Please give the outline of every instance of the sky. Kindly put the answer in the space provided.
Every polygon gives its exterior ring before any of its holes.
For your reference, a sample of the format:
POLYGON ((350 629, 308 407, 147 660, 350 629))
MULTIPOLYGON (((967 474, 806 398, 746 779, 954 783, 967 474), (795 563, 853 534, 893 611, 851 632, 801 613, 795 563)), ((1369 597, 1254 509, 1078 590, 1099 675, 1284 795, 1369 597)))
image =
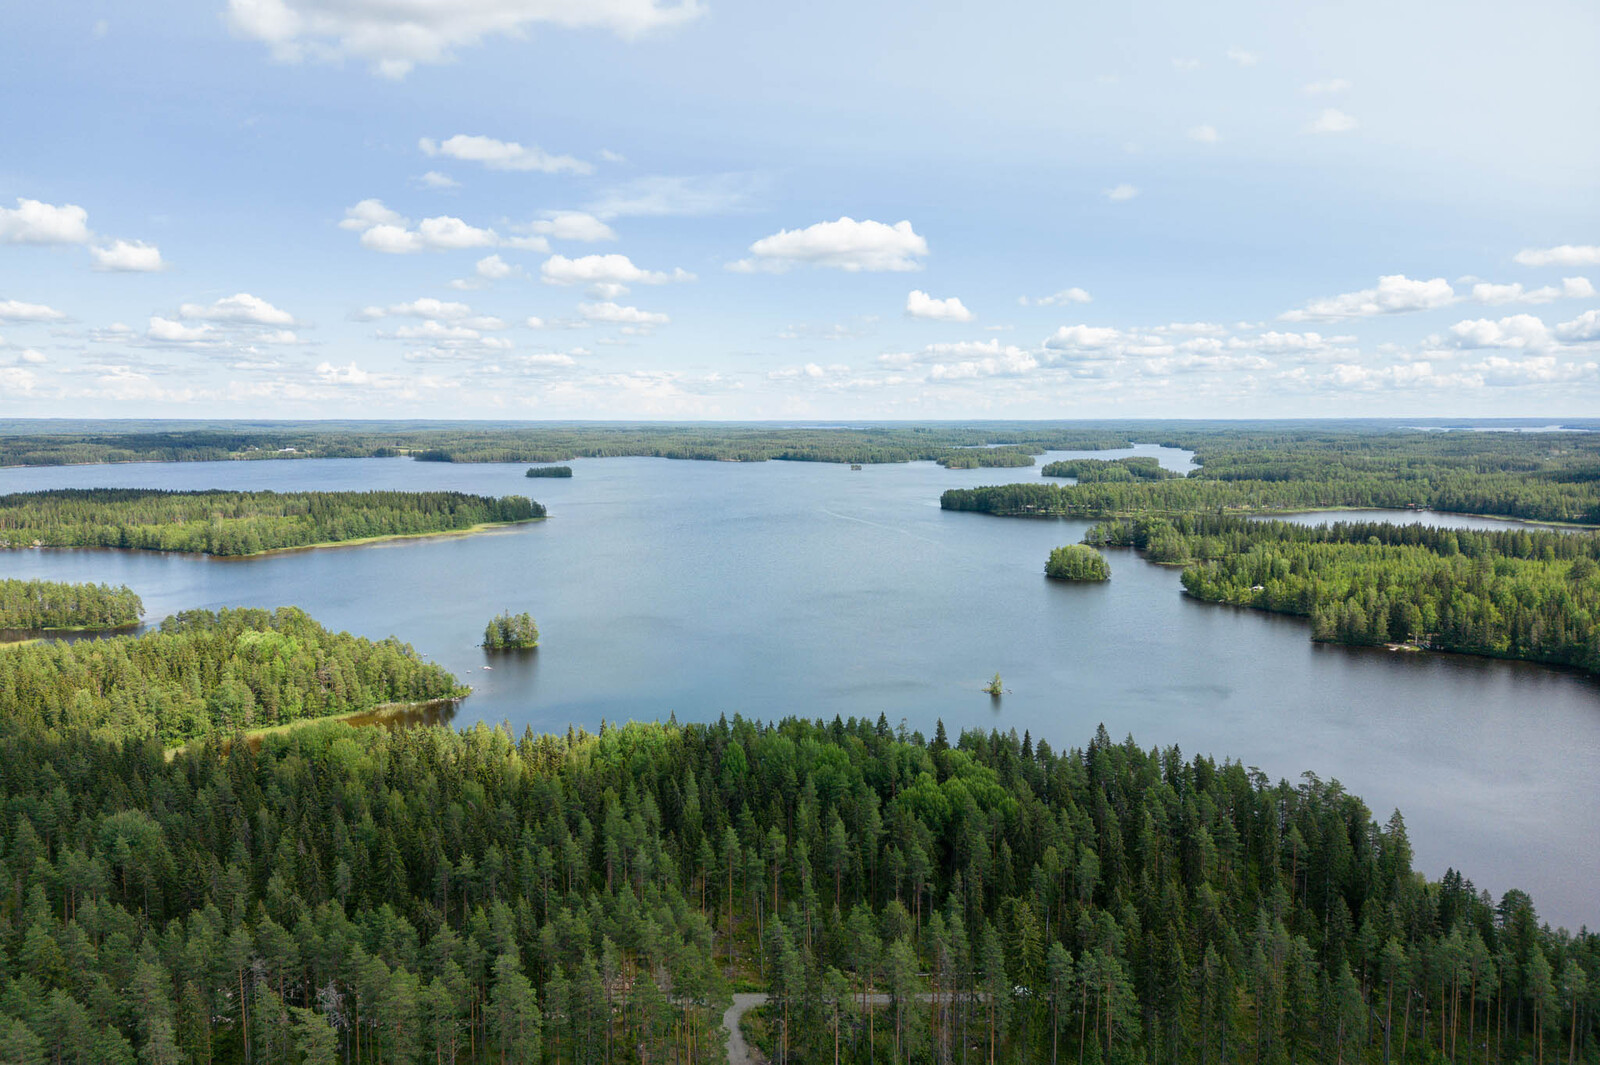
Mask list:
POLYGON ((0 415, 37 417, 648 419, 1600 416, 1600 7, 1590 0, 1221 2, 756 3, 745 0, 194 0, 0 4, 0 415))

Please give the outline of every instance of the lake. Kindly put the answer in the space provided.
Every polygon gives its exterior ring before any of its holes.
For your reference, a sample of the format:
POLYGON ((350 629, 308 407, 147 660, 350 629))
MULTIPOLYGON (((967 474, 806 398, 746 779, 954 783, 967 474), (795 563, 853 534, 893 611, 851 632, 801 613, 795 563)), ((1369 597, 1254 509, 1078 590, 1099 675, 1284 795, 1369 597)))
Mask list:
MULTIPOLYGON (((1295 782, 1307 770, 1361 795, 1381 822, 1398 806, 1406 816, 1419 868, 1437 877, 1451 864, 1497 895, 1513 885, 1531 891, 1542 918, 1574 928, 1600 920, 1600 681, 1530 664, 1316 645, 1302 620, 1194 602, 1181 595, 1177 571, 1146 563, 1128 551, 1107 551, 1114 577, 1106 585, 1067 586, 1042 577, 1049 549, 1081 539, 1085 521, 1011 519, 939 510, 942 490, 1038 478, 1038 469, 949 470, 927 463, 865 467, 779 462, 748 464, 624 458, 571 461, 573 479, 525 479, 520 465, 452 465, 377 458, 0 469, 0 493, 59 487, 128 487, 308 490, 433 489, 533 496, 551 509, 548 521, 476 536, 305 551, 241 561, 90 550, 0 552, 0 576, 130 584, 153 619, 190 607, 301 605, 324 624, 375 638, 396 634, 476 688, 453 721, 506 721, 540 731, 629 719, 861 715, 919 729, 1014 728, 1061 748, 1086 744, 1102 721, 1114 737, 1234 759, 1295 782), (540 650, 525 656, 488 655, 477 647, 488 618, 503 610, 532 612, 544 636, 540 650), (980 690, 998 670, 1009 693, 996 704, 980 690)), ((1122 452, 1050 453, 1039 460, 1151 454, 1173 469, 1189 469, 1187 453, 1146 446, 1122 452)), ((1446 515, 1420 515, 1431 522, 1477 527, 1508 524, 1446 515)))

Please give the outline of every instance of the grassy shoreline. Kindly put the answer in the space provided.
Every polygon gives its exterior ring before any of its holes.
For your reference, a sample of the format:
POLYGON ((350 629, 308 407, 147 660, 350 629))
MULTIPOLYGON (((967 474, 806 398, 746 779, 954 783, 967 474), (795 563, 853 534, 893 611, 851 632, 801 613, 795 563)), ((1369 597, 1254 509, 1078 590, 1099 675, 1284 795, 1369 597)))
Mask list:
MULTIPOLYGON (((334 722, 343 722, 358 727, 376 725, 409 712, 459 703, 472 690, 468 687, 463 694, 451 697, 402 703, 388 703, 338 714, 302 718, 286 723, 256 727, 241 732, 247 743, 255 743, 268 736, 282 734, 313 725, 334 722)), ((197 737, 178 745, 164 748, 164 758, 169 762, 187 749, 189 745, 206 737, 197 737)), ((223 737, 223 743, 231 743, 233 733, 223 737)))

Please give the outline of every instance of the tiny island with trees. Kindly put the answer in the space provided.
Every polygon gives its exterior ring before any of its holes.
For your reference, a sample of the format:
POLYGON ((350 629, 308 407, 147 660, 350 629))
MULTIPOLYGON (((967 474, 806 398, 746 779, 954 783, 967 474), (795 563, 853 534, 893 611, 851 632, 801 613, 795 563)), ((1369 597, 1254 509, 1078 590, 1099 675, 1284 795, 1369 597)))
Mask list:
POLYGON ((486 627, 482 645, 485 649, 498 651, 529 650, 538 647, 540 636, 537 626, 530 614, 524 612, 519 614, 501 613, 491 620, 486 627))
POLYGON ((1109 581, 1111 574, 1109 564, 1097 550, 1083 544, 1071 544, 1052 549, 1045 567, 1047 577, 1057 580, 1079 582, 1109 581))
POLYGON ((524 476, 528 478, 572 478, 572 470, 570 466, 564 465, 545 465, 529 467, 524 476))

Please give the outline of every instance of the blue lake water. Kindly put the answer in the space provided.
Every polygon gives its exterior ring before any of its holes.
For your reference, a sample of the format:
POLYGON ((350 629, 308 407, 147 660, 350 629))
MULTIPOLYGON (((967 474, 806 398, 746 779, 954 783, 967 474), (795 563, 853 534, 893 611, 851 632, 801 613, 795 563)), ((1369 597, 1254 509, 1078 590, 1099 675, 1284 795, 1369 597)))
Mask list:
MULTIPOLYGON (((524 465, 449 465, 386 459, 150 464, 0 470, 0 492, 69 487, 280 489, 443 489, 532 496, 551 508, 548 521, 483 535, 315 550, 237 561, 96 550, 0 552, 0 575, 130 584, 154 619, 190 607, 301 605, 326 625, 373 637, 398 635, 475 686, 454 722, 503 721, 544 731, 625 719, 869 715, 930 732, 934 725, 1028 730, 1059 748, 1086 743, 1102 721, 1114 736, 1237 760, 1291 780, 1310 770, 1364 797, 1380 821, 1396 806, 1406 815, 1420 867, 1436 877, 1452 864, 1495 894, 1516 885, 1532 892, 1542 917, 1573 927, 1599 919, 1600 683, 1587 677, 1526 664, 1313 645, 1301 620, 1198 603, 1181 596, 1177 572, 1110 550, 1111 582, 1071 587, 1042 577, 1049 549, 1082 538, 1084 521, 1007 519, 939 510, 943 489, 1038 478, 1036 469, 946 470, 928 462, 849 469, 831 464, 689 462, 642 459, 573 460, 573 479, 524 479, 524 465), (525 657, 487 656, 478 646, 485 622, 499 610, 531 611, 544 634, 541 649, 525 657), (997 705, 980 689, 999 670, 1009 692, 997 705)), ((1188 469, 1186 453, 1145 446, 1127 452, 1052 453, 1039 459, 1154 454, 1173 469, 1188 469)), ((1444 515, 1420 515, 1429 522, 1478 527, 1504 523, 1444 515)))

